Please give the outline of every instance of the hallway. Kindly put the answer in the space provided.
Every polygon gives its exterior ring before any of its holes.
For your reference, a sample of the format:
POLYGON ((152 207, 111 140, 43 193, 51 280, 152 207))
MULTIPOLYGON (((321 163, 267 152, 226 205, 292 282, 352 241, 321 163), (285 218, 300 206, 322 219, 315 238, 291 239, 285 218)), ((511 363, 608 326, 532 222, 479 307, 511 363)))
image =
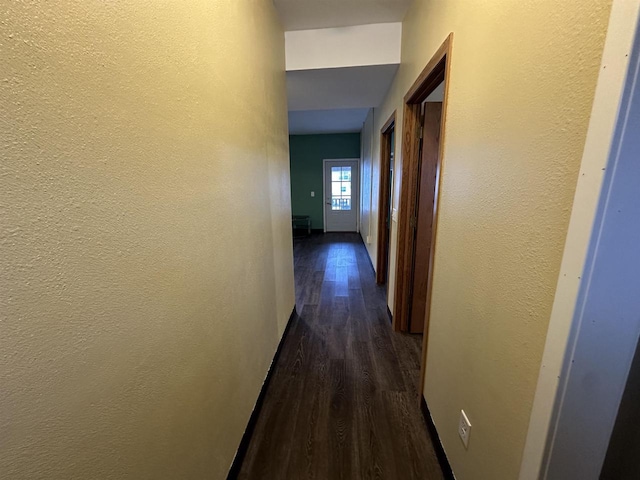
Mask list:
POLYGON ((297 317, 293 319, 272 378, 240 475, 241 479, 365 479, 369 478, 400 479, 439 479, 443 477, 417 402, 421 337, 393 333, 387 316, 384 287, 378 287, 364 247, 358 233, 317 235, 296 240, 294 247, 297 317))

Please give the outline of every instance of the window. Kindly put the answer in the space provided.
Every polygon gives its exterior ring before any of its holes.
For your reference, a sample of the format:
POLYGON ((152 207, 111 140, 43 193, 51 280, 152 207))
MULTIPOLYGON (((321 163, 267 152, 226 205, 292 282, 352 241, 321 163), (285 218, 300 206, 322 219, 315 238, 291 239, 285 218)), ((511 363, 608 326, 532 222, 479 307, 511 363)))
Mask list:
POLYGON ((351 166, 345 167, 331 167, 331 193, 332 197, 331 206, 332 210, 351 210, 351 166))

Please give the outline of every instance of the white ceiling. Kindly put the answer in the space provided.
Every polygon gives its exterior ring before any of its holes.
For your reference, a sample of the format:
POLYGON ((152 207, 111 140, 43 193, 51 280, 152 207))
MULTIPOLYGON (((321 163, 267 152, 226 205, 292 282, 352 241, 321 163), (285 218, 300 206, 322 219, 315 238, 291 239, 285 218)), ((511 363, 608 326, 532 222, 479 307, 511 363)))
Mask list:
POLYGON ((273 0, 285 31, 338 27, 402 21, 407 10, 412 0, 273 0))
POLYGON ((369 108, 359 108, 355 109, 342 109, 299 111, 289 111, 289 134, 322 134, 337 133, 360 132, 368 112, 369 108))
POLYGON ((361 108, 378 106, 389 89, 398 68, 396 63, 395 65, 379 65, 355 67, 291 71, 287 72, 287 84, 288 106, 289 111, 347 108, 361 108))
POLYGON ((360 131, 369 109, 380 105, 389 88, 398 69, 400 50, 401 28, 391 22, 401 22, 412 0, 273 0, 285 30, 292 33, 286 37, 287 47, 287 86, 290 134, 355 132, 360 131), (293 61, 296 54, 299 58, 297 63, 293 61), (389 55, 380 55, 383 50, 389 55), (345 29, 339 27, 355 27, 345 29), (308 32, 292 32, 301 30, 308 32))

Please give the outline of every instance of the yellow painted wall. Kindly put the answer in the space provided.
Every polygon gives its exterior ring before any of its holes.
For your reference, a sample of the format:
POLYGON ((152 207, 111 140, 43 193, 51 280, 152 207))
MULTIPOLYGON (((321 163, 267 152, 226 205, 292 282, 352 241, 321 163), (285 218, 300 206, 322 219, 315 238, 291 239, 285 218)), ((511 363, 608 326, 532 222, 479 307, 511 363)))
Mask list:
POLYGON ((294 302, 283 34, 270 0, 164 1, 128 2, 4 2, 0 19, 0 143, 1 277, 0 286, 0 477, 15 479, 193 479, 225 477, 294 302))
POLYGON ((372 141, 374 137, 374 109, 372 108, 368 113, 362 128, 361 135, 361 165, 360 198, 361 202, 360 207, 360 234, 367 250, 375 270, 377 261, 376 254, 377 238, 371 236, 372 223, 378 221, 371 218, 372 205, 371 204, 372 196, 377 194, 379 179, 379 174, 375 174, 372 170, 373 162, 373 148, 372 141))
MULTIPOLYGON (((402 125, 402 97, 449 33, 455 32, 447 120, 425 395, 457 479, 510 480, 518 475, 585 137, 599 66, 610 7, 609 0, 471 2, 467 0, 416 0, 406 15, 403 25, 402 64, 383 105, 375 111, 374 172, 379 172, 379 130, 394 109, 398 110, 397 125, 402 125), (460 409, 465 409, 473 425, 469 447, 466 451, 456 433, 460 409)), ((389 303, 394 308, 395 256, 391 255, 389 303)), ((391 245, 395 250, 397 231, 394 222, 391 245)), ((393 206, 398 206, 398 183, 393 206)), ((401 162, 400 142, 395 153, 401 162)), ((375 239, 377 226, 374 222, 372 233, 375 239)))

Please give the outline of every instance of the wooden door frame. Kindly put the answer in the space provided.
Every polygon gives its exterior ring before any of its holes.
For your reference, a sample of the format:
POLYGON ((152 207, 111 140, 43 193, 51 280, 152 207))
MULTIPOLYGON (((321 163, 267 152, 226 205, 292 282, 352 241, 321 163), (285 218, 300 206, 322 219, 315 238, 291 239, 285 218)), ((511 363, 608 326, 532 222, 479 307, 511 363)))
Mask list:
POLYGON ((407 330, 409 318, 408 319, 413 253, 413 231, 410 220, 415 214, 418 175, 420 158, 419 143, 421 130, 420 117, 421 104, 444 80, 444 88, 438 158, 437 162, 433 214, 432 238, 429 265, 425 321, 423 339, 419 395, 422 402, 429 331, 429 322, 433 282, 433 274, 438 222, 437 223, 442 163, 446 131, 446 119, 453 37, 451 32, 419 75, 404 97, 402 139, 402 166, 400 200, 398 216, 398 234, 395 288, 395 302, 393 316, 393 330, 407 330))
POLYGON ((392 153, 390 137, 392 129, 395 129, 396 111, 394 111, 381 129, 380 134, 380 171, 379 190, 377 252, 377 260, 376 283, 381 284, 385 283, 387 277, 389 245, 390 239, 385 233, 383 226, 387 220, 391 199, 389 184, 390 180, 389 172, 390 168, 390 158, 392 153))

